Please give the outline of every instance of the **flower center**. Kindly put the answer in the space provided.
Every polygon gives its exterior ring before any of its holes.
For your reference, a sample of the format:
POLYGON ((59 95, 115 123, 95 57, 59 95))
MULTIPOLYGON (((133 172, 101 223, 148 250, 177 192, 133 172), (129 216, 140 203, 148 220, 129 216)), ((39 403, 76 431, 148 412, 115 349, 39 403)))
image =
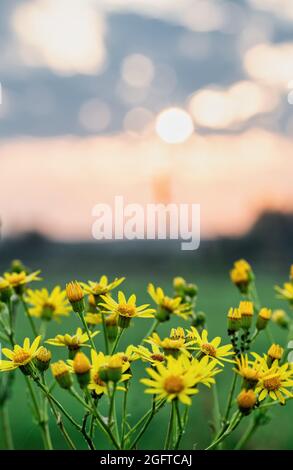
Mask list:
POLYGON ((11 286, 16 286, 20 283, 25 280, 26 274, 23 272, 19 273, 13 273, 9 275, 9 279, 8 280, 11 286))
POLYGON ((174 308, 173 307, 173 299, 167 298, 169 297, 165 297, 162 302, 162 307, 166 310, 170 312, 173 312, 174 308))
POLYGON ((203 352, 207 355, 214 357, 216 357, 216 348, 212 345, 209 343, 205 343, 207 344, 202 344, 201 348, 202 352, 203 352))
POLYGON ((164 357, 163 355, 159 354, 153 354, 152 356, 151 354, 151 359, 152 359, 159 362, 163 362, 165 358, 164 357))
POLYGON ((118 309, 119 314, 120 314, 123 316, 131 317, 135 315, 136 310, 135 306, 126 304, 119 304, 118 309))
POLYGON ((105 382, 103 382, 100 378, 98 373, 96 373, 93 378, 93 380, 95 383, 96 384, 102 387, 105 386, 105 382))
POLYGON ((13 354, 15 355, 14 356, 13 361, 15 363, 22 364, 28 360, 31 356, 30 354, 22 349, 13 354))
POLYGON ((263 383, 265 388, 269 391, 274 391, 279 389, 281 385, 280 375, 276 375, 266 379, 264 379, 263 383))
POLYGON ((169 394, 179 394, 184 388, 184 383, 181 377, 177 376, 170 376, 165 379, 164 386, 165 391, 169 394))

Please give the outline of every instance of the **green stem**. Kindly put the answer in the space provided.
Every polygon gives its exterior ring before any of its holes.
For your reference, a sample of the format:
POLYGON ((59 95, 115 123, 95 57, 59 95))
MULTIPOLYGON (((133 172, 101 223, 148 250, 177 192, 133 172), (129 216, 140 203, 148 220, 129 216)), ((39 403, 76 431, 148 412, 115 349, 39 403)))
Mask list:
POLYGON ((253 418, 243 435, 242 435, 234 449, 237 450, 239 450, 243 448, 247 442, 252 436, 258 427, 259 426, 259 422, 253 418))
POLYGON ((178 435, 174 448, 174 450, 177 450, 179 447, 183 434, 184 430, 181 419, 180 414, 178 399, 175 399, 175 408, 177 420, 178 429, 179 431, 178 435))
POLYGON ((174 400, 172 400, 170 416, 166 438, 164 448, 164 450, 169 450, 170 446, 171 446, 171 442, 173 430, 174 420, 174 410, 175 412, 174 405, 174 400))
POLYGON ((156 408, 155 397, 153 399, 152 408, 148 418, 140 431, 130 446, 130 450, 134 449, 141 438, 147 429, 154 416, 156 412, 156 408))
POLYGON ((255 329, 254 333, 253 334, 250 339, 250 346, 251 346, 257 337, 259 333, 259 330, 255 329))
POLYGON ((85 321, 84 312, 83 312, 79 314, 79 316, 81 320, 85 330, 87 334, 91 345, 94 350, 96 351, 96 347, 95 345, 89 329, 87 322, 85 321))
POLYGON ((44 444, 44 448, 47 450, 51 450, 53 449, 50 435, 47 423, 45 418, 42 414, 40 410, 40 407, 35 394, 30 378, 26 376, 25 378, 28 388, 32 401, 33 406, 37 420, 42 432, 42 436, 44 444))
POLYGON ((129 382, 127 381, 125 384, 125 386, 126 390, 125 390, 123 398, 122 413, 121 435, 121 447, 123 450, 124 446, 125 430, 126 426, 127 416, 127 406, 128 390, 128 386, 129 382))
POLYGON ((115 397, 116 387, 116 383, 113 384, 113 389, 111 394, 110 401, 109 411, 108 418, 108 424, 111 429, 112 423, 112 419, 114 407, 115 397))
POLYGON ((240 412, 236 412, 233 416, 231 420, 231 422, 227 429, 216 439, 204 450, 211 450, 215 448, 227 437, 231 434, 238 425, 240 422, 243 416, 240 412))
POLYGON ((276 343, 275 342, 273 336, 270 329, 269 325, 267 325, 265 330, 266 332, 267 337, 270 344, 276 343))
POLYGON ((231 408, 234 394, 236 386, 238 376, 236 372, 234 372, 234 375, 232 381, 231 387, 229 392, 227 405, 225 414, 223 420, 224 426, 226 425, 229 418, 231 408))
MULTIPOLYGON (((53 402, 52 401, 50 397, 46 395, 48 403, 53 414, 55 418, 57 426, 59 427, 60 431, 68 445, 70 449, 75 450, 76 450, 76 447, 68 433, 62 420, 60 413, 58 413, 53 402)), ((42 374, 42 382, 45 388, 47 386, 44 374, 42 374)))
POLYGON ((214 424, 215 434, 217 434, 221 426, 221 414, 220 409, 216 383, 215 383, 212 388, 213 392, 213 400, 214 404, 213 411, 214 424))
POLYGON ((111 354, 112 356, 115 352, 118 346, 120 340, 125 329, 123 328, 121 328, 117 335, 114 343, 112 349, 111 354))
MULTIPOLYGON (((125 436, 125 441, 137 430, 139 426, 143 424, 150 416, 153 412, 153 409, 147 411, 125 436)), ((164 400, 163 400, 157 405, 159 406, 153 405, 155 406, 155 410, 154 414, 155 414, 165 405, 166 401, 164 400)))
POLYGON ((21 295, 20 298, 22 304, 24 308, 25 313, 28 319, 33 333, 36 338, 38 335, 37 329, 33 320, 32 316, 30 315, 28 307, 24 299, 23 295, 21 295))
POLYGON ((2 423, 3 435, 4 444, 6 449, 9 450, 13 450, 14 448, 12 434, 10 424, 9 415, 7 405, 2 405, 0 408, 0 414, 2 423))
POLYGON ((103 419, 99 414, 95 407, 94 407, 92 403, 91 406, 86 403, 78 394, 72 387, 69 391, 71 395, 75 398, 87 409, 93 413, 97 421, 103 430, 105 432, 112 442, 116 449, 120 449, 120 447, 116 439, 111 430, 105 423, 103 419))
POLYGON ((109 343, 107 333, 106 323, 105 320, 105 316, 103 312, 101 312, 102 320, 103 333, 104 337, 105 347, 106 355, 110 354, 109 353, 109 343))
POLYGON ((158 321, 160 320, 155 319, 150 329, 147 334, 146 334, 144 338, 147 338, 153 334, 153 333, 157 328, 160 322, 158 321))

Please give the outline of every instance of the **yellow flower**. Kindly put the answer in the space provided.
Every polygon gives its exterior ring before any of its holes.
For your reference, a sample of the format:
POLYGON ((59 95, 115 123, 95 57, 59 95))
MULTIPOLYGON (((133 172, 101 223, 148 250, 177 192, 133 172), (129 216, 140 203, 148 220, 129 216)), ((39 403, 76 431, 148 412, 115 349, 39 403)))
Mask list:
POLYGON ((288 362, 281 366, 278 365, 278 361, 275 361, 271 367, 268 366, 264 360, 263 363, 263 369, 264 371, 260 380, 255 390, 255 392, 259 394, 258 400, 260 401, 264 400, 267 396, 274 400, 279 400, 283 405, 285 401, 284 395, 291 399, 293 396, 292 392, 287 389, 293 387, 293 370, 289 368, 288 362))
POLYGON ((279 295, 277 297, 284 300, 288 301, 291 305, 293 302, 293 283, 291 282, 286 282, 288 283, 284 283, 283 287, 275 286, 275 290, 277 291, 279 295))
POLYGON ((127 346, 126 350, 122 352, 118 352, 116 355, 120 356, 122 360, 124 365, 127 365, 127 369, 125 369, 125 370, 129 369, 132 362, 137 360, 139 357, 136 351, 137 348, 133 345, 131 345, 131 344, 127 346))
POLYGON ((118 303, 113 298, 109 296, 101 295, 102 300, 103 298, 104 303, 100 303, 100 305, 118 317, 118 325, 122 328, 128 327, 131 319, 136 317, 145 318, 153 318, 154 309, 149 309, 149 304, 145 304, 138 307, 136 305, 136 297, 133 293, 127 301, 122 291, 119 291, 118 296, 118 303))
POLYGON ((249 360, 247 355, 241 355, 240 358, 236 358, 235 361, 237 368, 233 370, 243 378, 243 384, 244 388, 249 389, 254 389, 256 385, 259 381, 262 376, 263 364, 263 359, 259 356, 255 354, 256 359, 255 361, 249 360))
POLYGON ((92 281, 89 280, 87 284, 85 283, 81 283, 82 287, 83 287, 85 292, 94 296, 106 295, 109 292, 120 285, 125 279, 125 277, 119 278, 115 278, 113 282, 108 282, 108 280, 107 276, 103 275, 98 282, 92 281))
POLYGON ((139 358, 143 361, 148 362, 152 365, 156 365, 165 361, 167 356, 161 352, 161 351, 160 347, 156 344, 151 344, 151 351, 147 348, 141 345, 135 348, 135 350, 139 358))
POLYGON ((42 336, 37 336, 34 340, 31 345, 28 337, 24 339, 23 346, 15 345, 13 350, 6 348, 2 349, 3 354, 10 360, 0 360, 0 371, 8 371, 13 370, 19 367, 24 373, 26 371, 26 367, 35 357, 38 353, 39 349, 39 344, 42 336))
POLYGON ((61 290, 60 286, 56 286, 51 293, 45 288, 38 290, 27 289, 25 301, 33 306, 29 310, 29 314, 34 317, 36 317, 48 320, 53 319, 57 320, 63 316, 68 316, 71 308, 66 297, 66 292, 61 290))
POLYGON ((154 333, 144 341, 152 345, 156 345, 163 349, 165 355, 171 355, 177 357, 181 353, 186 354, 184 355, 190 356, 190 352, 188 351, 193 344, 194 344, 194 340, 190 340, 186 341, 185 337, 168 337, 161 339, 157 333, 154 333))
POLYGON ((158 306, 158 310, 156 314, 156 318, 160 321, 164 321, 169 320, 171 314, 176 315, 186 320, 190 317, 191 313, 191 309, 190 305, 186 303, 182 303, 182 298, 180 297, 171 298, 165 295, 163 289, 159 287, 155 288, 153 284, 149 284, 147 289, 149 294, 153 300, 158 306))
MULTIPOLYGON (((98 396, 104 393, 107 394, 108 392, 107 388, 107 384, 104 377, 107 373, 107 369, 110 361, 111 361, 111 356, 105 356, 102 351, 98 353, 92 349, 91 352, 91 360, 92 364, 91 373, 91 378, 88 387, 90 390, 94 391, 97 396, 98 396)), ((129 368, 128 364, 123 362, 120 357, 120 363, 122 363, 122 374, 120 382, 123 382, 131 378, 130 374, 123 373, 129 368)))
POLYGON ((227 357, 235 354, 232 349, 232 345, 230 344, 224 346, 220 346, 221 341, 221 337, 215 337, 212 341, 208 342, 208 334, 207 330, 203 330, 201 336, 195 327, 191 327, 191 329, 188 333, 189 338, 194 339, 197 346, 194 349, 201 352, 202 355, 206 355, 216 360, 220 364, 222 365, 221 361, 234 362, 227 357))
POLYGON ((196 370, 195 375, 199 383, 200 383, 210 388, 215 382, 214 376, 223 371, 217 367, 218 363, 216 360, 212 359, 212 360, 206 355, 200 359, 194 358, 191 360, 191 364, 195 366, 196 370))
MULTIPOLYGON (((75 351, 79 350, 83 346, 90 347, 90 345, 86 344, 89 340, 88 333, 83 333, 82 328, 78 327, 74 335, 65 334, 65 335, 58 334, 55 338, 48 339, 45 343, 55 346, 60 346, 67 347, 71 351, 75 351)), ((91 338, 95 337, 100 331, 96 331, 90 334, 91 338)))
POLYGON ((169 402, 174 399, 178 399, 183 403, 187 405, 191 405, 191 396, 198 393, 197 384, 206 382, 212 371, 205 371, 203 376, 203 368, 199 361, 191 361, 187 358, 181 355, 178 360, 169 355, 166 364, 161 363, 156 365, 156 371, 153 367, 145 369, 151 378, 147 378, 141 379, 141 382, 148 387, 144 392, 147 393, 157 395, 157 399, 165 399, 169 402))
POLYGON ((34 281, 38 281, 43 280, 37 276, 42 272, 39 270, 32 273, 28 274, 24 271, 19 272, 5 272, 3 276, 6 281, 8 281, 11 287, 16 289, 29 283, 34 281))

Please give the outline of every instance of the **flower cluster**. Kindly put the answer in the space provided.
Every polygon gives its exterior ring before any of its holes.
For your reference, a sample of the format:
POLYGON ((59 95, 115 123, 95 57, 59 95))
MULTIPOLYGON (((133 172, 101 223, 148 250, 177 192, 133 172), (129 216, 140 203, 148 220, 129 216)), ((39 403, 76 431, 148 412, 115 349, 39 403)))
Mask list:
MULTIPOLYGON (((280 309, 273 311, 260 303, 256 288, 255 274, 247 260, 235 261, 229 277, 241 294, 239 304, 230 307, 227 313, 227 339, 217 336, 213 337, 207 327, 207 316, 197 308, 198 288, 181 277, 175 277, 170 293, 150 283, 145 290, 149 297, 149 303, 138 302, 136 294, 125 295, 120 286, 125 281, 125 277, 109 280, 104 274, 96 281, 69 281, 64 288, 56 286, 50 291, 45 287, 34 289, 31 284, 42 281, 39 271, 31 272, 20 262, 14 262, 9 270, 0 277, 0 327, 1 341, 7 345, 1 350, 5 359, 0 359, 0 371, 8 373, 17 369, 23 374, 46 448, 52 448, 50 433, 51 422, 46 411, 49 406, 68 446, 73 449, 76 445, 70 435, 69 425, 75 427, 82 435, 88 447, 93 450, 99 442, 98 436, 100 432, 106 435, 111 445, 117 449, 137 449, 142 437, 150 428, 154 417, 165 407, 170 407, 170 420, 165 441, 165 449, 178 449, 188 427, 188 413, 191 406, 197 402, 196 394, 214 386, 214 407, 218 412, 213 424, 214 436, 207 449, 217 448, 236 428, 242 419, 254 413, 264 418, 269 408, 275 403, 285 404, 292 398, 293 370, 287 361, 285 349, 273 340, 270 321, 291 332, 292 321, 287 313, 280 309), (149 410, 136 423, 132 422, 127 398, 132 388, 152 396, 149 410), (79 422, 56 397, 52 386, 47 384, 50 371, 55 381, 84 411, 83 422, 79 422), (225 397, 227 406, 220 406, 215 383, 221 380, 219 375, 226 368, 232 376, 231 390, 225 397), (18 318, 22 311, 26 315, 32 334, 31 338, 25 337, 19 346, 16 341, 18 318), (257 352, 255 348, 257 339, 265 330, 269 339, 266 351, 257 352), (131 327, 136 321, 140 324, 141 337, 138 341, 132 340, 131 327), (52 320, 58 321, 60 332, 53 337, 47 332, 52 320), (63 352, 63 359, 53 357, 57 349, 63 352), (81 323, 72 329, 73 318, 81 323), (40 402, 36 397, 36 388, 41 392, 40 402), (117 414, 121 401, 118 396, 123 397, 121 410, 117 414), (168 330, 162 328, 168 321, 170 325, 168 330)), ((293 267, 291 267, 289 280, 282 288, 276 287, 279 298, 287 300, 293 306, 293 267)), ((6 390, 0 403, 3 408, 11 395, 11 390, 6 390)))

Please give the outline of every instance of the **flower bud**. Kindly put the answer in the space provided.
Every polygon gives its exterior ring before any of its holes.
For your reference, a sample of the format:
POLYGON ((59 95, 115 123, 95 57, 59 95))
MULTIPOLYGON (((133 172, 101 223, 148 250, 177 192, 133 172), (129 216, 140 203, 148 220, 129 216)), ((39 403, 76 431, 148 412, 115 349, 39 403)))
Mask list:
POLYGON ((112 314, 105 318, 106 330, 107 336, 110 341, 114 341, 116 339, 118 332, 118 328, 117 319, 116 315, 112 314))
POLYGON ((1 277, 0 278, 0 299, 5 303, 9 301, 13 293, 13 291, 8 281, 1 277))
POLYGON ((108 373, 108 369, 107 365, 104 365, 100 367, 98 371, 98 375, 101 381, 105 382, 106 384, 109 380, 108 373))
POLYGON ((241 316, 241 327, 245 330, 249 330, 252 324, 253 315, 254 311, 253 302, 249 301, 241 301, 239 305, 239 309, 241 316))
POLYGON ((275 310, 272 315, 272 321, 277 324, 282 328, 287 329, 289 325, 289 319, 285 311, 280 309, 276 310, 275 310))
POLYGON ((66 389, 70 389, 72 385, 72 379, 70 374, 70 370, 69 368, 64 361, 60 360, 58 362, 51 364, 51 370, 54 377, 60 386, 62 388, 66 389))
POLYGON ((122 357, 118 354, 115 355, 111 357, 110 358, 108 364, 108 380, 113 381, 114 383, 118 382, 121 378, 122 374, 122 369, 123 361, 122 357))
POLYGON ((131 317, 122 315, 119 315, 118 318, 118 326, 123 329, 125 329, 129 327, 130 325, 131 317))
POLYGON ((198 287, 194 284, 188 283, 184 288, 184 294, 187 296, 191 297, 195 297, 197 295, 198 291, 198 287))
POLYGON ((40 372, 42 372, 46 371, 49 367, 49 366, 52 356, 51 352, 49 350, 42 346, 39 350, 34 360, 34 363, 37 368, 40 372))
POLYGON ((204 312, 200 311, 198 312, 196 312, 194 316, 192 321, 192 325, 196 327, 197 328, 204 327, 204 326, 206 322, 206 315, 204 312))
POLYGON ((267 353, 268 357, 268 366, 270 367, 275 360, 281 360, 282 356, 283 356, 284 350, 280 345, 276 344, 272 344, 267 353))
POLYGON ((247 415, 251 412, 254 407, 256 403, 257 399, 256 395, 254 391, 250 389, 251 390, 242 390, 239 394, 237 398, 237 402, 239 410, 240 410, 243 415, 247 415))
POLYGON ((86 355, 82 352, 77 352, 74 358, 73 363, 73 369, 77 377, 80 387, 83 388, 87 386, 90 380, 90 375, 91 365, 89 360, 86 355))
POLYGON ((270 320, 272 313, 271 309, 266 308, 262 308, 259 312, 257 319, 256 326, 256 327, 259 331, 265 329, 269 320, 270 320))
POLYGON ((28 270, 24 265, 21 260, 15 259, 11 262, 11 272, 13 272, 20 273, 24 271, 24 272, 28 272, 28 270))
POLYGON ((169 320, 170 318, 170 311, 165 308, 162 306, 158 306, 158 308, 155 314, 156 319, 161 323, 169 320))
POLYGON ((78 282, 76 281, 72 281, 66 285, 66 292, 68 299, 71 304, 73 309, 75 312, 80 314, 84 312, 85 307, 84 302, 84 293, 82 288, 78 282))
POLYGON ((175 277, 173 280, 173 287, 177 293, 177 291, 182 291, 182 289, 186 286, 186 282, 184 278, 182 277, 175 277))
POLYGON ((237 286, 241 293, 245 294, 249 291, 248 290, 249 285, 253 278, 253 273, 251 267, 247 261, 243 260, 239 260, 234 263, 233 269, 230 272, 230 277, 232 282, 237 286))
POLYGON ((230 308, 228 314, 227 319, 228 317, 228 333, 229 335, 238 331, 241 327, 241 314, 239 309, 237 308, 230 308))

